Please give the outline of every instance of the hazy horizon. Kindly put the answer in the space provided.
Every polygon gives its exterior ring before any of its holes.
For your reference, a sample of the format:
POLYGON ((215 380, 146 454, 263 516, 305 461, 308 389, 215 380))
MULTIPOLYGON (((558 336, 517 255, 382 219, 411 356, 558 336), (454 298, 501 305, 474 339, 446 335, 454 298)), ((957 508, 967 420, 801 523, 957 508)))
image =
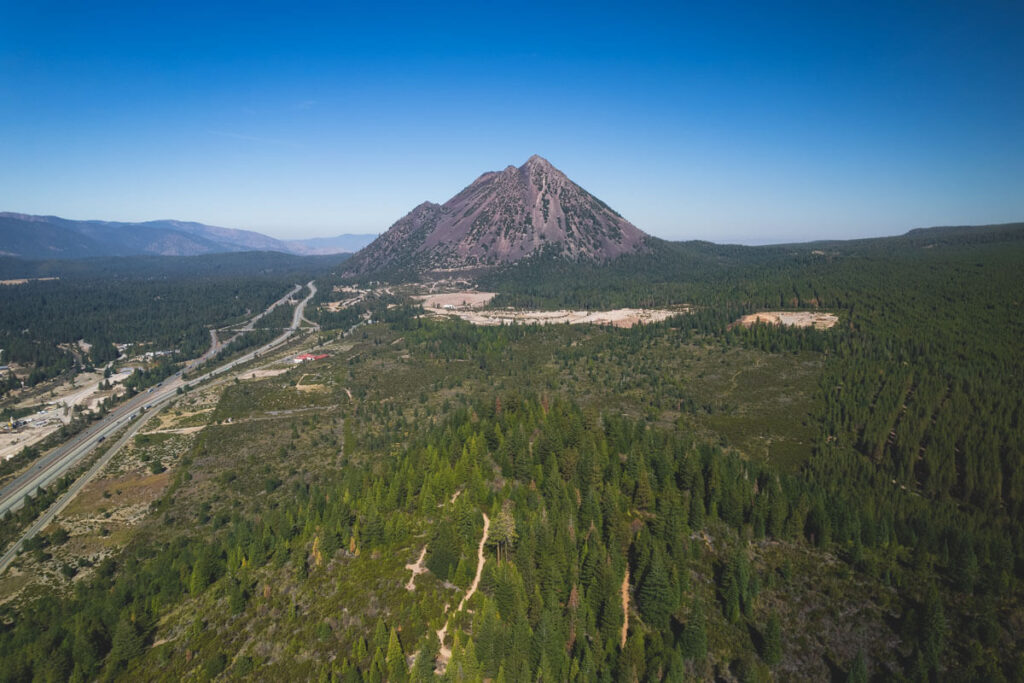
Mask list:
MULTIPOLYGON (((670 241, 705 241, 723 245, 736 244, 747 246, 765 246, 824 241, 841 241, 900 236, 914 229, 942 227, 979 227, 987 225, 1022 223, 1023 220, 996 221, 991 223, 953 223, 895 228, 889 232, 880 232, 847 236, 825 236, 803 235, 791 237, 735 237, 727 239, 718 239, 703 237, 667 237, 646 231, 653 236, 670 241)), ((51 214, 31 214, 25 211, 15 211, 0 207, 0 214, 4 212, 29 215, 46 215, 68 220, 125 223, 141 223, 161 221, 173 221, 197 223, 214 227, 253 231, 284 241, 301 241, 317 239, 328 239, 348 235, 369 235, 378 236, 386 231, 390 226, 377 230, 358 231, 338 229, 321 234, 300 234, 285 228, 277 231, 269 230, 259 230, 248 226, 217 224, 195 218, 170 217, 135 219, 86 218, 51 214)))

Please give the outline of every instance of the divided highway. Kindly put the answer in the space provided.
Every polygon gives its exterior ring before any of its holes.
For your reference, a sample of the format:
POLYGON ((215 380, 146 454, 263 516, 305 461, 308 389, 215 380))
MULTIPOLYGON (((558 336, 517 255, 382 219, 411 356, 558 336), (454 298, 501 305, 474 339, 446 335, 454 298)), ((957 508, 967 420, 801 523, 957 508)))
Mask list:
MULTIPOLYGON (((318 291, 311 280, 307 285, 311 293, 296 306, 291 326, 271 342, 201 376, 183 381, 179 373, 119 406, 100 421, 42 457, 30 468, 0 490, 0 516, 9 510, 15 510, 23 504, 24 497, 40 487, 46 487, 74 466, 104 440, 143 414, 150 415, 174 398, 181 387, 189 388, 214 377, 221 375, 246 362, 283 344, 299 329, 306 305, 318 291)), ((270 307, 268 311, 299 291, 302 287, 297 285, 291 292, 270 307)), ((128 436, 134 433, 145 419, 130 427, 128 436)), ((61 501, 78 491, 73 490, 66 492, 61 501)), ((0 572, 6 567, 6 563, 0 563, 0 572)), ((58 502, 46 515, 62 504, 58 502)), ((194 368, 198 361, 187 367, 194 368)), ((11 550, 20 545, 20 540, 11 550)))

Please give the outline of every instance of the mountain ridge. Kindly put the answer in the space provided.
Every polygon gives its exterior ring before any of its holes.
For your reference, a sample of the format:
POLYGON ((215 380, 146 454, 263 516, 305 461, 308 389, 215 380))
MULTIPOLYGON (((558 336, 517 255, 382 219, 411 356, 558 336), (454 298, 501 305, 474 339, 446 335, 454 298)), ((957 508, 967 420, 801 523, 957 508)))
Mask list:
POLYGON ((32 260, 147 255, 181 256, 248 251, 273 251, 297 255, 316 255, 353 252, 370 242, 376 235, 340 235, 333 237, 302 240, 280 240, 255 231, 213 226, 197 222, 166 219, 132 223, 100 220, 77 220, 48 215, 36 215, 12 212, 0 212, 0 255, 32 260))

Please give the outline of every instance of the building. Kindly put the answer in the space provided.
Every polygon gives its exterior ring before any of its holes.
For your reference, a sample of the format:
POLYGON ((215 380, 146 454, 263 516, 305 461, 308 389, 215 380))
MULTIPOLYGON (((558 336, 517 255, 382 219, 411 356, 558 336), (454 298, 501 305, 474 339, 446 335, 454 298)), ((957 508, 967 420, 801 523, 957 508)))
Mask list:
POLYGON ((317 355, 306 353, 304 354, 300 354, 293 358, 293 363, 304 363, 302 362, 321 360, 329 357, 328 354, 321 354, 317 355))

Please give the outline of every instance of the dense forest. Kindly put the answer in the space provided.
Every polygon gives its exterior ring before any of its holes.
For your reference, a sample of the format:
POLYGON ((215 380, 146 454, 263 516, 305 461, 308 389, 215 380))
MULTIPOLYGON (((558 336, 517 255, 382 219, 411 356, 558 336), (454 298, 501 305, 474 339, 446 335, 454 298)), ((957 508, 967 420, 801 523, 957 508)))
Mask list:
MULTIPOLYGON (((113 343, 135 343, 149 350, 174 350, 180 359, 198 357, 210 344, 208 328, 241 320, 268 306, 297 282, 301 282, 337 263, 339 258, 307 258, 268 253, 249 253, 193 257, 142 257, 43 262, 31 262, 8 259, 0 260, 0 272, 6 278, 53 278, 0 287, 0 346, 3 364, 17 364, 25 369, 21 378, 30 386, 84 363, 98 366, 118 357, 113 343), (75 354, 70 347, 81 339, 91 347, 88 354, 75 354)), ((5 389, 18 387, 12 377, 5 389)))
MULTIPOLYGON (((1024 449, 1024 279, 1024 228, 918 231, 887 240, 755 248, 670 243, 646 258, 596 266, 539 260, 490 277, 479 285, 501 292, 494 305, 594 307, 691 303, 694 312, 633 329, 558 326, 485 328, 424 318, 395 293, 368 299, 350 312, 320 313, 319 345, 333 356, 322 365, 224 388, 204 428, 172 467, 172 480, 131 542, 68 589, 2 608, 0 680, 437 680, 469 681, 611 680, 1024 680, 1024 475, 1020 460, 1024 449), (840 323, 828 331, 733 324, 740 314, 765 309, 817 309, 837 313, 840 323), (459 602, 474 584, 481 540, 486 540, 478 589, 463 609, 459 602), (407 580, 421 551, 427 572, 407 580)), ((55 530, 31 550, 41 556, 68 541, 55 530)), ((334 297, 326 277, 318 301, 334 297)))

